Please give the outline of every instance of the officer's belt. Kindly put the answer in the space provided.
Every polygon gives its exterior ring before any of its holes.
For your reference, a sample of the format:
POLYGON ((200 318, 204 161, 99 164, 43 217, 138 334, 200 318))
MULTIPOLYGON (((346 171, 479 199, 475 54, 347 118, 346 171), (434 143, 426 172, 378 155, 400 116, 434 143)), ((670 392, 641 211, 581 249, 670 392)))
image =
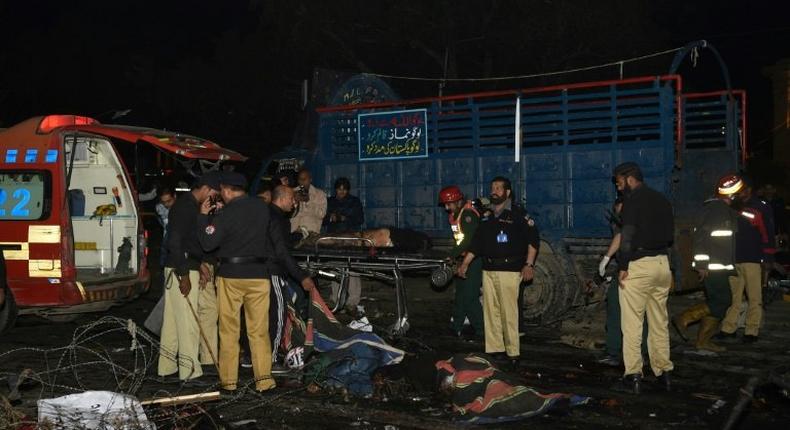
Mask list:
POLYGON ((491 264, 506 264, 516 262, 523 262, 525 261, 523 256, 517 256, 515 257, 493 258, 485 257, 484 259, 486 263, 491 264))
POLYGON ((661 254, 667 254, 668 252, 668 248, 666 247, 652 249, 650 248, 637 247, 636 250, 637 252, 650 253, 655 253, 652 255, 661 254))
POLYGON ((245 257, 219 257, 218 259, 220 264, 265 264, 269 260, 265 257, 243 256, 245 257))

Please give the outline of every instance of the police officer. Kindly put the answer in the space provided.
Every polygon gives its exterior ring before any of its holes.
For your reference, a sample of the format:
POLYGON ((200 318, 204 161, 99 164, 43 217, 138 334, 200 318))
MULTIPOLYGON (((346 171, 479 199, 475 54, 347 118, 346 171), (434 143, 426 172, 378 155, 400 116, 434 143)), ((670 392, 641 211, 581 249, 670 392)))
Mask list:
POLYGON ((482 260, 484 329, 485 333, 485 351, 492 354, 505 352, 513 368, 518 367, 520 355, 518 294, 521 281, 531 281, 534 276, 534 266, 539 246, 539 235, 533 221, 524 210, 512 203, 512 190, 510 180, 500 176, 493 179, 491 183, 491 211, 484 215, 467 253, 458 269, 458 275, 464 279, 475 256, 480 256, 482 260))
MULTIPOLYGON (((217 339, 217 314, 215 305, 212 317, 211 302, 216 300, 212 292, 201 287, 201 272, 206 270, 200 268, 206 257, 194 232, 200 205, 217 196, 219 188, 219 173, 209 172, 200 177, 190 191, 177 199, 168 213, 166 240, 167 257, 164 270, 165 284, 165 295, 163 322, 161 333, 158 372, 159 376, 168 376, 178 371, 181 381, 196 378, 203 374, 198 357, 201 347, 207 353, 209 348, 215 355, 217 339), (198 323, 193 312, 198 313, 202 300, 204 309, 202 325, 198 323), (200 336, 200 327, 204 327, 204 334, 210 344, 205 345, 200 336)), ((204 354, 202 362, 207 364, 212 363, 211 354, 204 354)))
MULTIPOLYGON (((439 193, 439 201, 448 213, 448 219, 453 233, 454 245, 449 256, 454 260, 460 257, 464 257, 468 250, 480 222, 480 216, 470 200, 464 201, 464 197, 459 187, 454 184, 441 189, 439 193)), ((455 281, 455 298, 452 329, 454 334, 460 338, 464 323, 467 317, 477 336, 484 337, 483 314, 479 296, 482 283, 482 259, 476 258, 471 263, 466 272, 466 278, 461 278, 455 281)))
POLYGON ((649 325, 648 344, 650 364, 654 373, 665 388, 670 389, 669 373, 674 369, 670 359, 667 309, 666 304, 671 284, 671 274, 668 257, 668 250, 674 239, 674 219, 671 204, 663 195, 644 184, 641 170, 635 162, 625 162, 614 168, 614 177, 617 188, 624 196, 620 251, 618 255, 619 281, 619 299, 621 307, 621 329, 623 333, 623 359, 625 370, 620 388, 636 394, 640 392, 643 366, 641 350, 643 323, 646 314, 649 325))
POLYGON ((731 207, 733 200, 737 199, 738 193, 743 187, 743 180, 738 175, 726 175, 718 181, 715 198, 706 201, 702 213, 693 233, 693 258, 692 267, 698 272, 700 281, 704 282, 706 301, 688 308, 672 320, 674 326, 684 340, 688 340, 687 325, 697 321, 701 321, 696 343, 696 348, 721 353, 727 349, 714 343, 710 340, 718 331, 719 325, 731 303, 729 277, 735 274, 735 240, 738 229, 737 213, 731 207))
POLYGON ((205 250, 217 249, 218 267, 217 274, 220 338, 219 368, 221 389, 236 390, 238 381, 239 329, 239 312, 243 305, 257 391, 264 391, 275 387, 275 383, 271 376, 272 350, 268 329, 268 317, 270 285, 267 260, 274 258, 284 264, 290 274, 300 280, 302 288, 309 290, 315 287, 313 281, 296 266, 285 245, 285 240, 279 230, 271 222, 270 207, 260 199, 248 196, 245 191, 246 181, 243 175, 235 172, 224 172, 221 178, 221 193, 225 206, 210 224, 208 215, 215 206, 209 201, 204 202, 200 209, 197 224, 197 232, 200 243, 205 250))

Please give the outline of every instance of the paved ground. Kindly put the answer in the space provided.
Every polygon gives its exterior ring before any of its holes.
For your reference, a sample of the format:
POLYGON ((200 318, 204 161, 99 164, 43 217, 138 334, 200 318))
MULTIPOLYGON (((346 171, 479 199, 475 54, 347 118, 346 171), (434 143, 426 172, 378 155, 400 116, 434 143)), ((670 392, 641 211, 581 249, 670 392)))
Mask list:
MULTIPOLYGON (((767 307, 765 328, 755 345, 733 344, 727 354, 712 358, 689 354, 689 348, 677 342, 673 344, 676 391, 669 394, 651 390, 639 396, 618 394, 609 389, 622 370, 596 364, 597 352, 569 347, 560 341, 562 332, 559 327, 532 328, 522 342, 523 369, 519 372, 525 383, 543 391, 571 392, 591 396, 594 400, 564 416, 549 416, 492 428, 580 429, 590 428, 720 428, 738 397, 738 390, 750 377, 787 363, 790 346, 790 303, 776 302, 767 307), (714 408, 717 399, 725 402, 722 407, 714 408)), ((247 394, 234 401, 202 405, 212 413, 195 428, 219 428, 221 423, 255 420, 239 428, 389 428, 458 428, 445 400, 434 392, 433 362, 459 351, 482 351, 481 343, 461 341, 449 336, 447 328, 452 300, 452 289, 438 294, 429 288, 426 279, 408 279, 411 331, 395 344, 409 353, 403 363, 382 374, 382 395, 374 399, 357 399, 325 393, 309 394, 294 381, 280 380, 281 387, 263 396, 247 394)), ((0 339, 0 377, 20 373, 25 367, 39 373, 44 382, 24 385, 16 410, 34 416, 36 399, 65 394, 74 389, 134 390, 141 399, 164 394, 183 394, 214 390, 214 377, 204 377, 204 385, 186 387, 158 383, 155 378, 155 355, 144 338, 137 338, 143 347, 129 353, 131 339, 124 320, 130 319, 141 324, 162 291, 155 287, 150 293, 122 307, 115 308, 103 315, 87 315, 72 323, 56 324, 32 318, 20 320, 18 326, 0 339), (117 321, 105 321, 102 325, 85 329, 85 325, 109 314, 121 318, 117 321), (132 375, 113 369, 113 365, 139 370, 132 375), (72 347, 44 353, 45 349, 72 347)), ((790 421, 790 403, 777 389, 767 386, 760 388, 739 428, 785 428, 790 421)), ((385 284, 365 284, 363 303, 377 330, 385 328, 394 319, 394 290, 385 284)), ((585 319, 574 331, 587 330, 586 339, 602 338, 601 316, 585 319)), ((671 298, 671 311, 677 312, 693 301, 689 296, 671 298)), ((172 410, 157 417, 160 428, 172 427, 172 410)), ((202 415, 196 408, 178 409, 179 416, 202 415)), ((241 377, 252 378, 249 370, 242 370, 241 377)), ((0 395, 8 394, 0 384, 0 395)))

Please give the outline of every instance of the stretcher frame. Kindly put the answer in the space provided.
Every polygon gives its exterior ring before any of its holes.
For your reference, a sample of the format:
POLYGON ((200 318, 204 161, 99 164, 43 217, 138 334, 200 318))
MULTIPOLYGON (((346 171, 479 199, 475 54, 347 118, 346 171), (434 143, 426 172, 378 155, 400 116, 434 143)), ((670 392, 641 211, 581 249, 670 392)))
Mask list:
POLYGON ((334 314, 344 305, 347 298, 349 276, 356 276, 387 281, 394 284, 397 310, 397 319, 388 329, 388 333, 393 336, 404 335, 410 328, 407 301, 407 297, 403 273, 428 270, 446 269, 451 265, 447 258, 427 257, 416 254, 406 254, 400 255, 392 252, 392 248, 376 248, 372 240, 361 238, 337 237, 326 236, 317 239, 313 251, 296 249, 291 254, 302 268, 319 277, 335 281, 340 284, 337 301, 332 310, 334 314), (328 248, 319 246, 321 242, 331 241, 365 242, 368 247, 348 248, 328 248))

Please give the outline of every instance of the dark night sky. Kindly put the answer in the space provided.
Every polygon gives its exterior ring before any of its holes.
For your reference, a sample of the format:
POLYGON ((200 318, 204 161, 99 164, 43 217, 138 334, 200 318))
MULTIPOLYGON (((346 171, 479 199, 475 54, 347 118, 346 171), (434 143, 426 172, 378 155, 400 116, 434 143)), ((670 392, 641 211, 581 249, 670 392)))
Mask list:
MULTIPOLYGON (((752 142, 764 139, 772 127, 770 82, 762 73, 762 68, 790 55, 790 27, 784 2, 646 0, 398 1, 230 1, 139 1, 105 0, 69 1, 5 0, 0 3, 0 126, 7 126, 31 116, 50 113, 78 113, 108 121, 113 109, 133 109, 118 122, 172 129, 206 137, 258 158, 289 142, 301 114, 299 106, 301 80, 310 78, 315 68, 438 77, 443 73, 442 61, 447 48, 449 76, 470 77, 528 74, 610 62, 679 46, 704 37, 720 50, 731 70, 733 86, 749 90, 752 142)), ((483 84, 448 84, 444 94, 616 78, 616 68, 551 78, 483 84)), ((682 68, 687 89, 704 90, 724 87, 713 57, 703 51, 698 69, 682 68)), ((625 66, 627 76, 666 74, 671 55, 625 66)), ((436 95, 437 84, 389 81, 404 98, 436 95)))

